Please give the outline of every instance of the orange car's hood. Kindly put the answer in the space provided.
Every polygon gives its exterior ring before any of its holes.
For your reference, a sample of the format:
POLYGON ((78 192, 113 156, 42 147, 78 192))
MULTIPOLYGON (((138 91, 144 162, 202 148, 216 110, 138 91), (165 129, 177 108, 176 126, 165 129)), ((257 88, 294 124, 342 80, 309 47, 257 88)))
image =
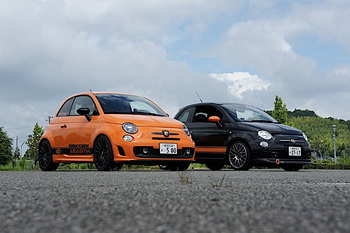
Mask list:
POLYGON ((109 115, 105 115, 105 121, 109 123, 122 124, 126 122, 134 123, 136 126, 141 127, 157 127, 178 128, 182 128, 182 123, 176 120, 169 117, 152 116, 142 115, 117 114, 107 114, 109 115))

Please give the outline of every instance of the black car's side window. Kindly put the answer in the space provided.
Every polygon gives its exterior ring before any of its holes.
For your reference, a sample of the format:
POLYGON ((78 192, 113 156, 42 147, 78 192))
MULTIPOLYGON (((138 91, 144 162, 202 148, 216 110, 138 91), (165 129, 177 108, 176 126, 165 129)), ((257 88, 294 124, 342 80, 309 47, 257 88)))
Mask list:
POLYGON ((70 116, 75 116, 79 115, 77 112, 78 109, 81 108, 89 108, 90 110, 90 115, 98 115, 98 112, 96 107, 92 99, 88 96, 79 96, 77 97, 76 97, 70 111, 70 116))
POLYGON ((200 106, 202 107, 197 107, 194 115, 193 122, 209 122, 208 118, 212 116, 216 116, 222 119, 223 115, 217 108, 209 106, 200 106))
POLYGON ((67 100, 63 105, 59 111, 57 115, 59 117, 68 116, 73 102, 74 98, 70 98, 72 99, 67 100))
POLYGON ((180 122, 185 123, 187 122, 192 111, 192 108, 189 108, 185 110, 179 115, 179 117, 177 118, 180 122))

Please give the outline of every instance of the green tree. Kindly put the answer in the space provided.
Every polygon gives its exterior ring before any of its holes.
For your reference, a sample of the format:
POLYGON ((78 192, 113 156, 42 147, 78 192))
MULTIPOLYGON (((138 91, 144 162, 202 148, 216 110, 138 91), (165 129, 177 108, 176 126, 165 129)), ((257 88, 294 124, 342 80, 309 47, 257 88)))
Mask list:
POLYGON ((272 112, 272 117, 283 124, 287 122, 287 116, 288 110, 287 112, 286 104, 283 103, 282 98, 276 95, 274 105, 274 110, 272 112))
POLYGON ((3 129, 3 127, 0 127, 0 165, 7 165, 12 159, 12 140, 3 129))
POLYGON ((28 145, 28 149, 26 155, 27 157, 28 155, 28 159, 36 160, 38 156, 38 150, 40 139, 44 132, 44 129, 36 123, 33 129, 33 131, 32 135, 29 136, 26 143, 28 145))
POLYGON ((20 158, 20 148, 19 150, 18 145, 15 149, 14 154, 14 158, 15 160, 19 160, 20 158))

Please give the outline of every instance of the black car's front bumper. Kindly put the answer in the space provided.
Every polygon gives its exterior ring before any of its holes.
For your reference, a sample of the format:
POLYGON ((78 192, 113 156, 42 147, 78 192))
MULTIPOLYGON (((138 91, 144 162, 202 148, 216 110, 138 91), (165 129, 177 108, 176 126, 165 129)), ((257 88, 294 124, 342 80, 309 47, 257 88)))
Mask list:
POLYGON ((253 165, 272 166, 278 166, 286 164, 296 164, 305 165, 312 164, 311 159, 295 159, 277 158, 255 158, 257 159, 253 159, 253 165))
POLYGON ((253 165, 272 166, 278 166, 290 164, 294 164, 305 165, 312 164, 311 159, 311 152, 309 143, 300 135, 275 135, 273 140, 268 142, 268 147, 262 147, 260 142, 254 145, 252 156, 252 161, 253 165), (297 156, 289 156, 289 147, 301 147, 301 155, 297 156))

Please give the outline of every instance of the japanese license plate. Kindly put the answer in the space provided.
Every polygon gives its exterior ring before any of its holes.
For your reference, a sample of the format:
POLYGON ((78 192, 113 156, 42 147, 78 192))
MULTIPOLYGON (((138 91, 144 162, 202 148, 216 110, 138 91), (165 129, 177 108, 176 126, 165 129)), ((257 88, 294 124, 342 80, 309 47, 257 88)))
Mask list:
POLYGON ((177 154, 177 144, 171 143, 160 143, 160 154, 177 154))
POLYGON ((289 154, 289 156, 301 156, 301 147, 290 147, 288 148, 289 154))

